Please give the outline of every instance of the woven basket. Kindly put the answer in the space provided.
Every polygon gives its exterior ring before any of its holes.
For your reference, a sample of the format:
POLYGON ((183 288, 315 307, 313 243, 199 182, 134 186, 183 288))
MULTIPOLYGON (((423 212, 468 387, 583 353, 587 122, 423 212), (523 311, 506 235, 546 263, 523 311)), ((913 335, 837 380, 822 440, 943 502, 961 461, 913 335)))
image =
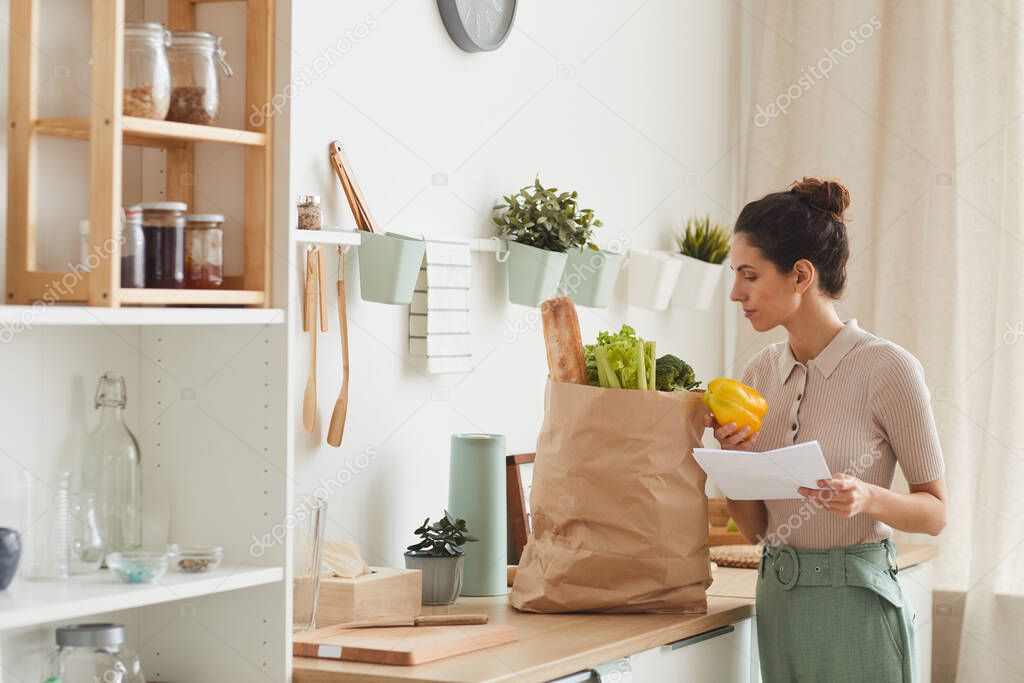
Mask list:
POLYGON ((710 559, 720 567, 753 568, 758 568, 762 550, 761 545, 724 545, 710 548, 710 559))

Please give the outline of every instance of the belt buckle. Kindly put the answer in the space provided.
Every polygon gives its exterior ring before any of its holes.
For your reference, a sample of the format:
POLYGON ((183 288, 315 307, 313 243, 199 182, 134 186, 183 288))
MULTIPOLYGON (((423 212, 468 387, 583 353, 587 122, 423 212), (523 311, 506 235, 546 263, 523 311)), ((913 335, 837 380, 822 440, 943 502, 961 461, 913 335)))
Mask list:
POLYGON ((783 546, 777 549, 778 554, 774 562, 775 574, 780 583, 785 590, 791 590, 797 583, 799 577, 800 565, 799 558, 795 550, 789 546, 783 546), (786 572, 788 568, 786 565, 791 563, 792 568, 788 577, 784 579, 782 574, 786 572), (780 562, 785 558, 789 558, 789 562, 784 563, 780 562))

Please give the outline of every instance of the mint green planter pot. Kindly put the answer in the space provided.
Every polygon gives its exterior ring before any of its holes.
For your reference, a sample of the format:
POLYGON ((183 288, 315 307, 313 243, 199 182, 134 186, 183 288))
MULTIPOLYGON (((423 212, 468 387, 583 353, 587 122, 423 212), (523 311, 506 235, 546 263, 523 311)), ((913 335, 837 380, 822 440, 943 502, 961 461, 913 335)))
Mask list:
POLYGON ((449 605, 455 602, 459 594, 463 580, 464 556, 450 557, 438 557, 418 555, 407 551, 404 555, 407 569, 419 569, 421 573, 422 597, 421 601, 422 605, 449 605))
POLYGON ((560 288, 576 304, 588 307, 607 307, 611 299, 616 281, 623 259, 623 255, 607 251, 584 248, 582 249, 570 249, 560 288))
POLYGON ((528 306, 537 306, 545 300, 557 295, 557 290, 567 259, 567 254, 545 250, 513 241, 508 241, 508 268, 509 298, 512 303, 528 306))
POLYGON ((507 594, 507 523, 505 441, 504 435, 466 433, 451 435, 450 481, 448 510, 452 517, 465 519, 470 534, 480 540, 464 544, 466 558, 461 596, 493 596, 507 594))
POLYGON ((391 233, 385 234, 362 232, 359 250, 359 267, 361 296, 364 301, 389 304, 410 304, 425 250, 425 240, 391 233))

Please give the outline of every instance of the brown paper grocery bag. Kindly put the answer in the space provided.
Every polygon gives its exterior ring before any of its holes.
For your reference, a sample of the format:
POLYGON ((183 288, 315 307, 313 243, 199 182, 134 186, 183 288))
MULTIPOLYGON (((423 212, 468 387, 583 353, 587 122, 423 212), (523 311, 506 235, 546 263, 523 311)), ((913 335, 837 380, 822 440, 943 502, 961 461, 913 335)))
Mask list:
POLYGON ((708 539, 708 507, 704 489, 706 475, 693 458, 692 449, 701 445, 704 412, 699 393, 621 390, 549 381, 545 391, 545 416, 538 439, 530 500, 532 533, 522 555, 509 600, 516 609, 534 612, 566 612, 573 611, 706 613, 706 588, 711 585, 708 539))

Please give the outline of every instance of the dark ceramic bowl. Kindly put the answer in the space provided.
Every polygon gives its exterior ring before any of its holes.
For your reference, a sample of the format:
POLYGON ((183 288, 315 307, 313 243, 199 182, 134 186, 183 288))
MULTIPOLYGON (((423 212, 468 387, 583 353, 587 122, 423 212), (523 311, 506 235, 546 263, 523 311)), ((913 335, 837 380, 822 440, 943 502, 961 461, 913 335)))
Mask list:
POLYGON ((17 569, 21 552, 21 544, 18 532, 9 528, 0 528, 0 590, 6 589, 13 579, 17 569))

